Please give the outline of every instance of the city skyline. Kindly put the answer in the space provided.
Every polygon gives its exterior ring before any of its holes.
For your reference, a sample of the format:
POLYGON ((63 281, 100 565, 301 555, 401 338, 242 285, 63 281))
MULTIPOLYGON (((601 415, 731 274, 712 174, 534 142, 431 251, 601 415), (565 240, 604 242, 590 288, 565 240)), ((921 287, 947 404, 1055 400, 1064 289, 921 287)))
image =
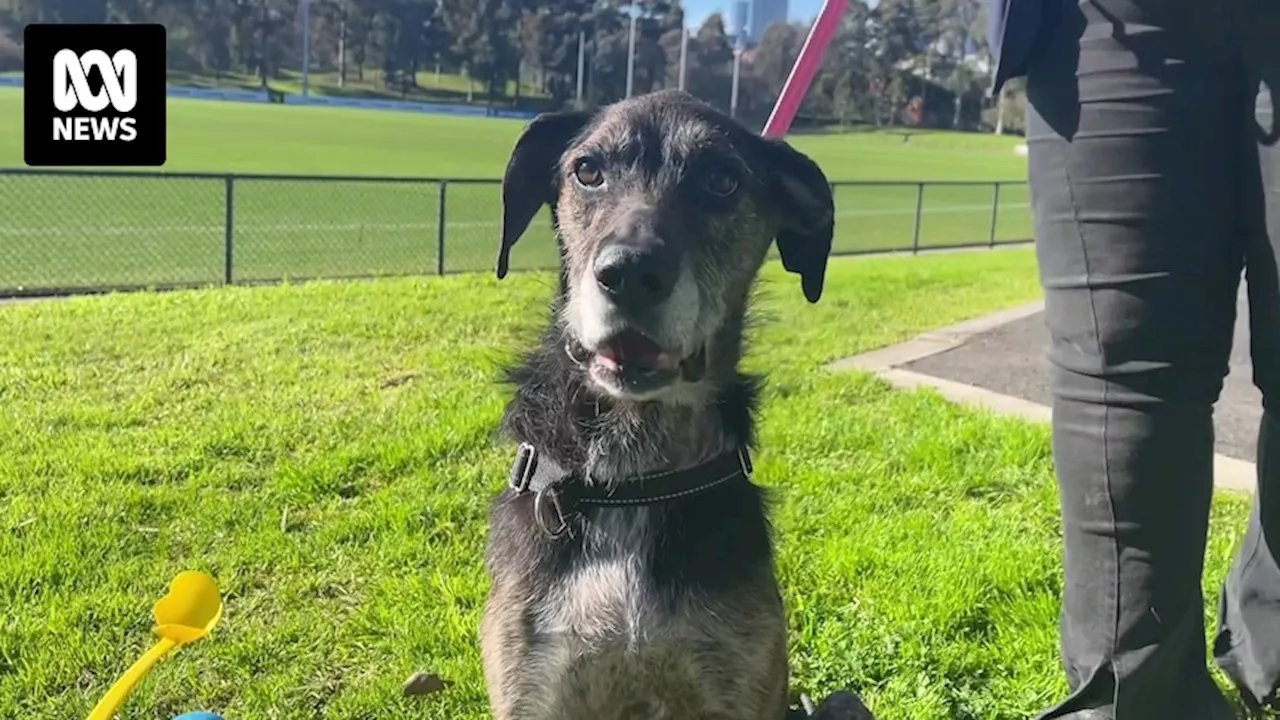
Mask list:
MULTIPOLYGON (((733 0, 684 0, 688 24, 691 29, 696 29, 713 13, 719 12, 728 24, 731 20, 733 0)), ((788 21, 807 23, 812 21, 822 6, 822 0, 789 0, 788 21)))
POLYGON ((754 43, 760 40, 769 26, 779 22, 785 22, 790 19, 789 14, 790 3, 786 0, 751 0, 749 16, 750 22, 748 36, 750 42, 754 43))

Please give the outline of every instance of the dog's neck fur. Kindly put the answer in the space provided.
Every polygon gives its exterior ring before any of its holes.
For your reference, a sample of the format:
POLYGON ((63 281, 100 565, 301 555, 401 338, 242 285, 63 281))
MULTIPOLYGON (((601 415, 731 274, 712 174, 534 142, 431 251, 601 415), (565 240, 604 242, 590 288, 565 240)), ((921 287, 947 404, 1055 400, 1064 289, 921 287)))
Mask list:
MULTIPOLYGON (((751 444, 757 380, 736 371, 740 349, 736 344, 716 343, 706 378, 708 392, 698 393, 698 401, 685 403, 618 401, 603 394, 564 350, 567 330, 556 321, 544 332, 542 342, 506 375, 517 390, 507 407, 503 422, 504 431, 517 441, 530 443, 564 467, 585 470, 588 477, 612 484, 652 473, 696 466, 723 452, 751 444)), ((722 338, 738 337, 736 330, 725 329, 722 338)))
MULTIPOLYGON (((705 402, 693 404, 616 402, 606 397, 563 349, 568 331, 557 321, 546 327, 538 344, 507 372, 507 380, 516 386, 503 418, 503 431, 512 439, 530 444, 568 471, 589 470, 590 479, 612 484, 626 482, 648 473, 693 467, 730 448, 751 446, 757 379, 736 371, 741 335, 737 324, 724 329, 713 342, 731 340, 708 355, 705 402)), ((558 580, 599 562, 641 563, 644 587, 659 593, 667 604, 689 593, 733 593, 747 578, 772 572, 772 555, 762 489, 750 483, 729 483, 709 492, 655 505, 584 508, 566 539, 554 541, 537 528, 531 496, 505 491, 491 508, 489 566, 494 576, 544 595, 551 607, 560 607, 558 580)))

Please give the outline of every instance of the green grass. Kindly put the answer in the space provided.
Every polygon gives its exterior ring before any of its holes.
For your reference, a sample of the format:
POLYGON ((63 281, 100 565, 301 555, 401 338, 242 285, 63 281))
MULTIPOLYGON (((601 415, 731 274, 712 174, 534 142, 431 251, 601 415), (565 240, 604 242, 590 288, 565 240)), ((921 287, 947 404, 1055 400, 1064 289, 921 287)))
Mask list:
MULTIPOLYGON (((148 610, 175 572, 193 567, 214 573, 228 595, 226 617, 212 638, 177 654, 155 671, 121 717, 159 719, 204 706, 234 718, 484 718, 484 699, 476 637, 486 582, 482 567, 486 502, 503 484, 513 448, 493 435, 508 390, 495 383, 498 366, 543 323, 555 277, 538 271, 499 281, 480 275, 91 297, 0 308, 0 518, 0 717, 79 718, 149 640, 148 610), (403 699, 398 684, 414 670, 432 670, 457 683, 438 696, 403 699)), ((792 275, 767 265, 748 366, 770 376, 760 415, 759 481, 774 491, 779 570, 789 614, 795 686, 815 694, 856 687, 884 720, 1021 720, 1064 693, 1055 647, 1061 548, 1047 430, 949 405, 932 393, 901 393, 866 375, 826 372, 825 362, 911 337, 928 329, 1036 297, 1038 291, 1033 254, 1012 252, 833 261, 824 300, 810 307, 792 275)), ((1242 500, 1222 497, 1216 502, 1205 587, 1211 607, 1247 508, 1242 500)))
MULTIPOLYGON (((226 187, 222 179, 144 179, 0 175, 0 290, 216 282, 225 275, 226 187)), ((258 105, 173 99, 169 104, 169 171, 435 177, 494 179, 500 177, 522 121, 466 118, 332 108, 258 105)), ((240 280, 435 272, 440 224, 439 187, 434 184, 241 180, 234 187, 233 277, 240 280)), ((924 248, 988 242, 994 228, 997 242, 1027 240, 1031 233, 1025 184, 1001 185, 999 211, 993 219, 994 185, 926 185, 922 192, 914 185, 838 185, 836 252, 910 248, 915 237, 917 201, 920 209, 919 245, 924 248)), ((1016 181, 1025 174, 1025 162, 1013 152, 1016 139, 951 133, 920 133, 905 142, 897 132, 797 135, 791 142, 817 159, 833 181, 1016 181)), ((444 217, 446 270, 490 270, 501 210, 497 183, 448 187, 444 217)), ((0 117, 20 119, 0 132, 0 166, 21 166, 21 92, 0 88, 0 117)), ((549 267, 557 257, 545 217, 516 250, 518 267, 549 267)))
MULTIPOLYGON (((300 173, 428 177, 499 178, 524 121, 322 107, 283 106, 175 99, 168 102, 168 171, 300 173)), ((1013 153, 1021 138, 949 132, 923 132, 904 143, 900 132, 803 134, 788 139, 800 149, 818 159, 832 181, 1020 181, 1026 177, 1025 159, 1013 153)), ((22 166, 22 90, 0 87, 0 117, 12 121, 0 124, 0 166, 22 166)))

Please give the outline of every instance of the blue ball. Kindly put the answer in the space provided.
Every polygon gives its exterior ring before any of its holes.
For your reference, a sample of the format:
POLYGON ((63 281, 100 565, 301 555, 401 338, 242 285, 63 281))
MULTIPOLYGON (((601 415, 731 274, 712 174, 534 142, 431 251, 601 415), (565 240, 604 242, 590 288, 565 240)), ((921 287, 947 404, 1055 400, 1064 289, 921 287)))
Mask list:
POLYGON ((222 717, 214 713, 205 711, 197 711, 186 713, 173 719, 176 720, 224 720, 222 717))

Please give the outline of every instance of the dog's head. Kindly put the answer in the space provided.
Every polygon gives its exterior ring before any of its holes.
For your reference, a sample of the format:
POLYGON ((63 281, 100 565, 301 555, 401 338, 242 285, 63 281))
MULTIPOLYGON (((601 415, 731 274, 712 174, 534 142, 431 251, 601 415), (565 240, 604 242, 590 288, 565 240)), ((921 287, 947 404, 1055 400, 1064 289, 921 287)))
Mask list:
POLYGON ((772 241, 776 240, 784 267, 799 275, 804 294, 811 303, 819 300, 832 239, 834 212, 831 188, 819 166, 784 142, 762 138, 686 93, 665 90, 612 105, 594 113, 542 114, 525 129, 510 158, 502 189, 504 208, 498 277, 506 275, 510 250, 544 204, 553 210, 562 258, 563 299, 560 304, 570 352, 600 389, 617 398, 635 400, 676 400, 685 394, 672 391, 734 370, 749 290, 772 241))

